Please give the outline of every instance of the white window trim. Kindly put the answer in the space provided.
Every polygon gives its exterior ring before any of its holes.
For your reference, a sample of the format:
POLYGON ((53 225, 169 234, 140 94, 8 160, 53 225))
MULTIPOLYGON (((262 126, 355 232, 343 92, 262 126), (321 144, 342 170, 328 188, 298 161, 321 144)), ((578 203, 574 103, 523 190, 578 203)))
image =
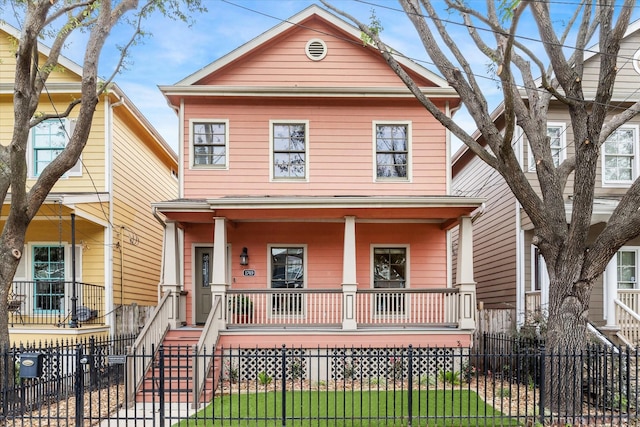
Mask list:
MULTIPOLYGON (((302 289, 308 289, 308 251, 307 244, 267 244, 267 290, 277 290, 277 288, 271 288, 272 272, 272 261, 271 252, 272 248, 303 248, 303 274, 304 276, 302 289)), ((271 304, 272 299, 268 297, 267 306, 267 318, 281 319, 286 318, 306 318, 307 314, 306 303, 306 295, 303 293, 302 313, 295 315, 274 315, 271 304)))
MULTIPOLYGON (((540 274, 541 278, 540 289, 540 305, 543 310, 547 311, 549 300, 548 302, 549 286, 550 282, 545 260, 540 254, 540 274)), ((530 285, 527 292, 536 292, 536 274, 535 270, 536 258, 536 245, 530 245, 530 285)))
POLYGON ((229 154, 230 150, 229 131, 229 119, 201 118, 193 118, 189 120, 189 166, 190 170, 229 170, 229 154), (216 123, 225 125, 225 161, 224 165, 196 165, 195 162, 194 135, 193 128, 195 123, 216 123))
POLYGON ((372 122, 372 158, 373 180, 374 183, 403 183, 412 182, 412 121, 408 120, 377 120, 372 122), (377 133, 376 131, 377 125, 407 125, 407 178, 386 178, 377 176, 377 133))
POLYGON ((269 166, 270 182, 277 182, 294 183, 309 182, 310 170, 310 154, 309 135, 310 131, 309 120, 300 120, 285 119, 281 120, 269 120, 269 166), (274 149, 273 126, 277 124, 303 124, 305 127, 305 176, 302 178, 276 178, 274 175, 274 149))
MULTIPOLYGON (((547 122, 547 129, 551 127, 557 127, 561 128, 560 139, 559 164, 566 160, 567 150, 566 135, 566 123, 562 122, 547 122)), ((527 138, 527 160, 528 172, 536 172, 536 163, 529 142, 527 138)))
MULTIPOLYGON (((624 246, 618 249, 617 254, 621 252, 634 252, 635 254, 636 274, 640 273, 640 246, 624 246)), ((615 287, 617 291, 640 290, 640 281, 638 277, 635 278, 634 287, 631 289, 623 289, 619 288, 619 283, 620 281, 618 276, 617 263, 613 266, 615 269, 615 281, 616 279, 615 287)))
MULTIPOLYGON (((20 266, 17 271, 18 273, 22 267, 25 276, 20 276, 16 275, 12 281, 24 281, 31 282, 35 281, 33 274, 33 246, 63 246, 65 259, 65 274, 64 281, 66 282, 65 291, 65 297, 64 314, 70 313, 70 302, 71 294, 70 283, 72 280, 72 248, 71 244, 65 241, 60 242, 56 241, 41 241, 36 242, 30 242, 25 244, 25 251, 20 261, 20 266)), ((82 282, 82 244, 76 244, 76 283, 82 282)), ((35 290, 32 286, 28 291, 25 300, 23 310, 23 314, 30 314, 34 313, 34 294, 35 290)), ((77 289, 79 301, 82 301, 82 287, 78 285, 77 289)))
POLYGON ((634 131, 635 138, 634 145, 634 158, 632 163, 633 171, 632 181, 606 181, 605 174, 605 147, 606 141, 602 144, 601 151, 601 173, 602 187, 613 188, 628 188, 640 174, 640 158, 639 125, 631 125, 627 124, 620 127, 616 130, 631 129, 634 131))
MULTIPOLYGON (((34 148, 33 145, 33 127, 29 130, 27 156, 28 178, 32 179, 36 179, 40 176, 35 174, 35 166, 33 162, 35 161, 33 153, 34 148)), ((83 172, 82 155, 81 153, 76 164, 69 170, 62 175, 61 179, 65 179, 71 177, 81 177, 83 172)), ((47 120, 60 120, 64 121, 64 126, 67 131, 68 138, 66 143, 68 144, 70 137, 74 134, 76 119, 64 118, 53 118, 47 120)))

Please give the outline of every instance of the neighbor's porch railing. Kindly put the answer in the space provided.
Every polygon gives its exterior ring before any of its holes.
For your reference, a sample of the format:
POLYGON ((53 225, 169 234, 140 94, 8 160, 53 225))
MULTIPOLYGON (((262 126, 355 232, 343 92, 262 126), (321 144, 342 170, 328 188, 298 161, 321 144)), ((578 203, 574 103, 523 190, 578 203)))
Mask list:
MULTIPOLYGON (((71 301, 74 283, 69 281, 45 280, 47 281, 14 281, 9 296, 9 324, 13 326, 20 325, 49 325, 64 326, 68 324, 71 319, 71 301)), ((79 282, 75 282, 77 302, 78 321, 83 324, 104 325, 105 295, 104 286, 79 282)))
POLYGON ((615 313, 618 327, 620 328, 618 335, 625 343, 625 345, 636 347, 640 344, 640 315, 620 299, 615 299, 615 313))
MULTIPOLYGON (((261 326, 288 327, 286 326, 343 328, 344 314, 352 310, 345 310, 342 289, 270 289, 266 290, 226 290, 226 324, 232 327, 261 326)), ((379 289, 357 290, 353 309, 358 327, 372 327, 404 325, 439 326, 452 327, 458 325, 459 309, 459 293, 457 289, 448 288, 444 289, 379 289)))
POLYGON ((636 289, 617 289, 617 298, 631 310, 637 314, 640 314, 640 290, 636 289))

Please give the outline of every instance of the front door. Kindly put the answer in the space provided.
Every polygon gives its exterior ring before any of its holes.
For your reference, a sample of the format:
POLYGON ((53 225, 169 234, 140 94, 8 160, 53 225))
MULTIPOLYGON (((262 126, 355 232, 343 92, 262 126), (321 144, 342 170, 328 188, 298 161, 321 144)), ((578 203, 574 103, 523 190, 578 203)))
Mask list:
POLYGON ((212 277, 213 255, 213 248, 209 247, 197 247, 195 250, 196 261, 195 259, 195 281, 194 285, 195 295, 195 323, 206 323, 207 318, 211 309, 212 305, 211 283, 212 277))

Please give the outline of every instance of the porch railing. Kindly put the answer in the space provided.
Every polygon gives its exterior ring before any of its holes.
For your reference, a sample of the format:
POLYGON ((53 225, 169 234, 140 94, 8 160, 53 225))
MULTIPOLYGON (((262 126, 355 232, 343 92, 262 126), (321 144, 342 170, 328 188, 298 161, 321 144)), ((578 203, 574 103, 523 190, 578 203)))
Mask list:
POLYGON ((640 290, 636 289, 631 290, 631 289, 626 290, 622 289, 617 289, 617 298, 631 310, 640 315, 640 290))
POLYGON ((444 289, 424 290, 404 289, 392 290, 386 289, 382 291, 374 289, 358 290, 356 298, 356 320, 359 325, 365 326, 369 325, 373 326, 396 325, 401 324, 407 326, 415 325, 430 326, 457 326, 458 316, 457 304, 458 289, 444 289))
POLYGON ((228 326, 309 326, 342 327, 342 291, 338 289, 325 290, 307 289, 275 289, 271 290, 227 290, 226 295, 226 322, 228 326))
POLYGON ((626 344, 635 348, 640 344, 640 316, 637 311, 632 309, 620 299, 616 299, 615 302, 616 317, 618 326, 620 329, 618 335, 626 344))
POLYGON ((71 318, 71 301, 74 285, 76 289, 78 321, 83 324, 105 325, 105 291, 104 286, 78 282, 51 280, 41 280, 39 281, 14 281, 9 296, 9 324, 13 326, 20 325, 46 325, 67 326, 71 318))
MULTIPOLYGON (((269 289, 265 290, 226 290, 226 324, 231 327, 281 326, 342 328, 345 310, 342 289, 269 289)), ((364 327, 371 326, 375 327, 403 325, 438 326, 452 327, 458 324, 458 290, 453 288, 444 289, 361 289, 357 290, 353 310, 358 325, 364 327)))

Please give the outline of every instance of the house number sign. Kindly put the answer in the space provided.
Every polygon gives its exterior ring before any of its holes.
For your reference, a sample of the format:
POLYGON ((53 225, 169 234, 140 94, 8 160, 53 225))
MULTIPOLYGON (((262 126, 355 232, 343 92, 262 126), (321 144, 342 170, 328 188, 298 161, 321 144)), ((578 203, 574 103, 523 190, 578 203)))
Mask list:
POLYGON ((255 270, 253 269, 244 269, 243 272, 243 276, 255 276, 255 270))

